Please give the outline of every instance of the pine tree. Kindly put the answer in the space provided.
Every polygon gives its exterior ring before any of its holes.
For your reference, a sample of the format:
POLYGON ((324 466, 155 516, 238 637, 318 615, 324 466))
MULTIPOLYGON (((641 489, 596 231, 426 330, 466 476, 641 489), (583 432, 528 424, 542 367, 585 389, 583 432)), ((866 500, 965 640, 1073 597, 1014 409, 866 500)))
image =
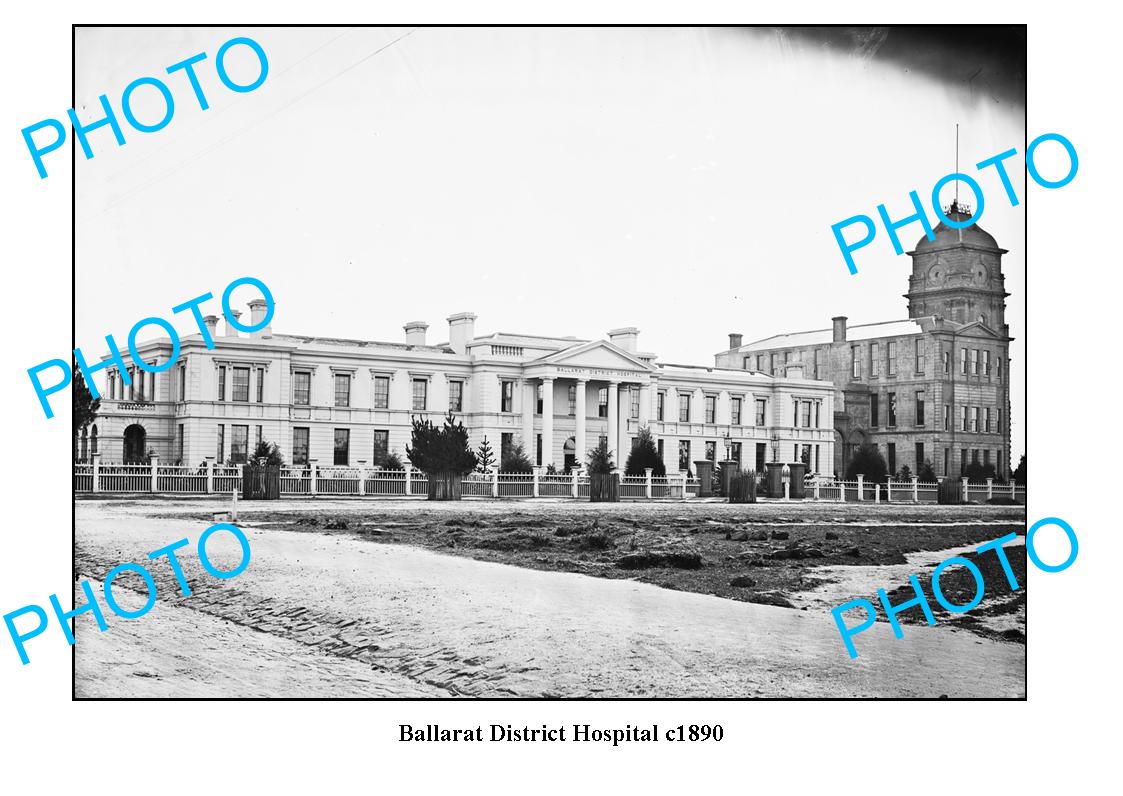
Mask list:
POLYGON ((100 399, 93 399, 92 395, 78 366, 75 362, 73 366, 72 386, 73 431, 77 435, 95 419, 100 406, 100 399))
POLYGON ((493 467, 496 463, 493 450, 485 434, 476 454, 478 461, 477 472, 484 474, 491 473, 493 467))
POLYGON ((526 454, 522 442, 517 442, 509 446, 508 449, 502 452, 501 468, 501 472, 508 473, 529 473, 533 471, 533 466, 526 454))
POLYGON ((857 475, 862 474, 866 482, 873 483, 885 483, 888 476, 888 469, 884 458, 875 444, 864 444, 856 451, 851 459, 846 471, 846 481, 856 480, 857 475))
POLYGON ((597 447, 589 452, 588 457, 588 472, 591 474, 606 474, 610 473, 616 468, 612 458, 612 451, 608 450, 607 442, 601 441, 597 447))
POLYGON ((661 477, 666 475, 665 465, 658 452, 654 438, 650 430, 646 425, 639 429, 636 441, 628 457, 625 469, 626 475, 645 475, 646 468, 651 468, 654 476, 661 477))
POLYGON ((456 420, 450 411, 441 427, 437 427, 429 420, 414 419, 412 423, 412 446, 407 446, 406 451, 407 457, 413 466, 429 475, 464 475, 473 471, 477 465, 477 458, 470 446, 467 431, 461 423, 456 420))

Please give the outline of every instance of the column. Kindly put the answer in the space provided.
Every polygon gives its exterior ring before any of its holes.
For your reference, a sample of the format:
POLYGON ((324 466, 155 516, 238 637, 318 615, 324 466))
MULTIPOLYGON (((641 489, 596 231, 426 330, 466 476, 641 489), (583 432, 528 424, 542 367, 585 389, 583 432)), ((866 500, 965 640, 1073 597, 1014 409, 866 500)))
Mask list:
MULTIPOLYGON (((619 408, 619 397, 618 382, 610 381, 608 384, 608 432, 607 436, 609 448, 618 446, 619 408)), ((614 459, 619 465, 619 449, 614 451, 614 459)))
POLYGON ((588 447, 586 439, 586 414, 587 382, 579 379, 576 384, 576 401, 575 405, 576 423, 575 444, 576 464, 578 468, 584 468, 586 464, 586 459, 588 452, 588 447))
POLYGON ((618 413, 617 438, 610 445, 615 444, 617 453, 616 462, 620 472, 624 470, 627 458, 630 453, 630 446, 628 430, 628 420, 631 416, 631 387, 629 386, 619 391, 617 405, 618 413))
POLYGON ((522 384, 521 396, 522 424, 522 441, 528 458, 534 463, 535 451, 534 424, 535 398, 535 388, 530 379, 523 379, 522 384))
POLYGON ((549 377, 542 380, 543 389, 542 430, 542 465, 544 469, 554 463, 553 454, 553 399, 554 379, 549 377))

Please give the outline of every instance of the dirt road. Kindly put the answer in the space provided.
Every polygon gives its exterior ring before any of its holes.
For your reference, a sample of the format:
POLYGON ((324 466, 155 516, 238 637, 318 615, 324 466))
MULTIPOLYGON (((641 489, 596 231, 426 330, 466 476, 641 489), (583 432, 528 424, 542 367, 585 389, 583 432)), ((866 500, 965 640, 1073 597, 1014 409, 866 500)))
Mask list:
MULTIPOLYGON (((157 609, 137 621, 109 617, 110 630, 99 634, 87 614, 77 622, 76 684, 78 696, 552 696, 651 697, 1024 696, 1025 649, 945 628, 907 627, 905 639, 896 640, 883 622, 858 637, 859 660, 848 659, 829 613, 743 603, 624 580, 606 580, 570 573, 538 571, 345 537, 253 528, 252 513, 244 517, 254 557, 248 569, 234 580, 219 582, 202 573, 191 546, 180 555, 195 594, 180 598, 166 565, 156 566, 160 597, 157 609)), ((111 567, 186 536, 195 541, 208 524, 169 516, 204 511, 206 504, 79 502, 76 508, 79 573, 99 581, 111 567)), ((216 544, 216 561, 227 568, 236 564, 236 545, 231 545, 227 564, 216 544)))

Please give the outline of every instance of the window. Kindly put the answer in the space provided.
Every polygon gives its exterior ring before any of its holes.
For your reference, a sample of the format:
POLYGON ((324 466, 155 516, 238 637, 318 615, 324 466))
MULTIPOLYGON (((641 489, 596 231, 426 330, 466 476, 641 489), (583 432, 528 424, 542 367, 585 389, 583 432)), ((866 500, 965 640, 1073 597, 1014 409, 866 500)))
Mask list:
POLYGON ((755 456, 755 466, 757 474, 765 471, 766 449, 766 443, 756 443, 755 456))
POLYGON ((924 391, 916 391, 915 396, 915 426, 925 426, 925 395, 924 391))
POLYGON ((966 348, 961 348, 960 369, 961 375, 966 375, 968 371, 967 368, 968 354, 966 348))
POLYGON ((293 373, 293 404, 305 406, 310 405, 311 373, 304 371, 298 371, 293 373))
POLYGON ((970 431, 976 434, 979 430, 979 407, 970 407, 971 416, 970 431))
MULTIPOLYGON (((182 461, 184 453, 184 432, 185 434, 184 424, 178 424, 176 434, 176 456, 177 460, 182 461)), ((91 439, 91 453, 97 453, 96 445, 97 439, 96 427, 94 427, 91 439)))
POLYGON ((979 369, 978 371, 979 349, 971 349, 969 353, 970 357, 970 375, 978 375, 979 369))
POLYGON ((891 428, 897 426, 896 419, 896 392, 891 392, 887 394, 887 414, 888 424, 891 428))
POLYGON ((375 429, 374 431, 372 464, 376 466, 382 466, 389 452, 389 430, 375 429))
POLYGON ((638 419, 640 415, 640 390, 637 386, 630 389, 631 418, 638 419))
POLYGON ((870 398, 870 418, 871 426, 875 427, 879 426, 879 395, 875 393, 871 393, 870 398))
POLYGON ((774 376, 777 370, 778 358, 778 354, 772 353, 770 356, 770 367, 769 374, 774 376))
POLYGON ((991 352, 988 350, 982 350, 982 375, 983 375, 989 378, 991 374, 991 361, 990 356, 991 352))
POLYGON ((731 446, 731 459, 740 465, 742 460, 742 442, 733 442, 731 446))
POLYGON ((337 407, 349 407, 350 401, 351 375, 347 373, 336 373, 334 376, 334 405, 337 407))
POLYGON ((1002 378, 1002 357, 996 357, 995 365, 996 375, 998 379, 1002 378))
POLYGON ((759 353, 756 357, 756 370, 759 372, 764 372, 764 355, 759 353))
POLYGON ((974 465, 979 463, 979 449, 972 449, 971 454, 971 460, 974 465))
POLYGON ((389 409, 389 400, 390 376, 375 376, 373 386, 374 390, 373 401, 373 408, 378 409, 389 409))
POLYGON ((662 438, 660 438, 656 441, 658 457, 660 461, 664 461, 664 442, 662 438))
POLYGON ((995 429, 996 433, 1002 433, 1002 409, 1000 408, 996 410, 996 425, 995 429))
POLYGON ((459 381, 449 381, 448 385, 449 391, 449 412, 461 412, 463 408, 463 382, 459 381))
POLYGON ((896 463, 896 447, 895 443, 891 442, 887 444, 887 460, 889 475, 891 476, 897 472, 896 463))
POLYGON ((219 424, 217 428, 217 450, 216 459, 217 463, 223 463, 225 460, 224 452, 225 448, 224 441, 224 433, 225 429, 223 424, 219 424))
POLYGON ((338 465, 345 466, 349 465, 349 429, 334 429, 334 451, 333 464, 338 465))
POLYGON ((950 448, 943 448, 943 470, 942 474, 945 476, 950 476, 950 448))
POLYGON ((991 452, 990 449, 983 449, 983 463, 984 467, 990 466, 990 456, 991 452))
POLYGON ((292 457, 294 465, 307 465, 309 453, 309 428, 305 427, 293 427, 293 440, 292 457))
POLYGON ((544 385, 540 383, 536 389, 536 414, 541 415, 543 411, 543 389, 544 385))
POLYGON ((508 457, 513 447, 513 432, 501 432, 501 448, 500 452, 501 458, 500 466, 502 466, 502 461, 508 457))
POLYGON ((256 425, 255 441, 255 445, 254 452, 256 453, 258 447, 260 447, 263 440, 263 425, 256 425))
POLYGON ((231 437, 230 458, 233 463, 245 463, 247 460, 247 451, 249 427, 246 425, 231 425, 231 437))
POLYGON ((1003 466, 1003 452, 1000 448, 996 453, 996 468, 998 476, 1001 478, 1005 477, 1003 466))
MULTIPOLYGON (((98 453, 98 430, 96 424, 91 426, 90 441, 90 454, 93 455, 98 453)), ((182 456, 182 443, 180 455, 182 456)), ((183 427, 181 424, 180 428, 182 432, 183 427)), ((181 444, 182 442, 182 433, 181 434, 181 444)))
POLYGON ((687 394, 679 394, 679 422, 690 422, 690 406, 691 396, 687 394))
POLYGON ((568 415, 572 417, 576 416, 576 409, 577 385, 570 385, 568 388, 568 415))
POLYGON ((665 407, 666 393, 660 391, 657 395, 657 420, 662 422, 665 418, 665 407))
POLYGON ((513 412, 514 381, 501 381, 501 412, 508 413, 513 412))
POLYGON ((925 454, 924 443, 915 443, 916 461, 916 466, 914 476, 918 473, 925 461, 925 454))
POLYGON ((967 449, 960 449, 961 457, 960 476, 966 470, 967 464, 967 449))
POLYGON ((925 372, 926 363, 923 344, 923 339, 917 338, 914 342, 915 373, 919 375, 925 372))
POLYGON ((186 369, 186 365, 181 365, 178 367, 177 390, 178 401, 182 402, 185 401, 186 369))
POLYGON ((790 363, 792 358, 793 352, 791 351, 784 351, 784 363, 786 364, 790 363))
POLYGON ((598 436, 598 446, 603 447, 607 449, 608 443, 608 437, 604 435, 598 436))
POLYGON ((888 362, 887 363, 887 376, 895 376, 897 372, 897 344, 894 340, 887 343, 888 362))
POLYGON ((716 396, 708 395, 705 398, 705 423, 716 423, 716 396))
POLYGON ((986 409, 985 407, 984 422, 984 430, 987 434, 991 432, 991 410, 988 406, 986 409))
POLYGON ((264 386, 265 370, 261 368, 256 371, 256 402, 260 403, 264 403, 264 386))
POLYGON ((690 440, 679 440, 679 462, 678 460, 679 470, 690 470, 690 440))
POLYGON ((873 342, 870 346, 870 374, 871 378, 880 375, 879 349, 879 343, 873 342))
POLYGON ((218 371, 217 400, 224 402, 226 393, 226 366, 219 366, 218 371))
POLYGON ((744 356, 743 359, 743 369, 747 370, 751 370, 751 364, 752 358, 749 356, 744 356))
POLYGON ((965 406, 961 406, 960 416, 960 431, 965 432, 968 430, 968 407, 965 406))
POLYGON ((540 467, 543 463, 542 452, 542 435, 537 433, 536 438, 536 463, 540 467))
POLYGON ((427 408, 427 391, 428 383, 427 379, 421 378, 416 378, 412 380, 412 409, 416 411, 425 411, 427 408))
POLYGON ((942 356, 943 372, 946 374, 950 374, 951 366, 951 352, 946 350, 942 352, 942 356))
POLYGON ((755 399, 755 419, 757 427, 766 425, 766 407, 767 409, 766 399, 755 399))
POLYGON ((598 417, 603 418, 608 418, 608 388, 600 388, 598 392, 598 417))
POLYGON ((860 358, 860 348, 857 346, 852 346, 852 379, 858 379, 861 377, 860 358))
POLYGON ((712 462, 716 461, 716 441, 705 441, 705 459, 712 462))
POLYGON ((943 431, 950 431, 950 405, 944 403, 943 408, 943 431))
POLYGON ((731 425, 741 425, 742 421, 741 417, 742 413, 742 398, 738 397, 733 397, 731 400, 731 425))
POLYGON ((802 401, 801 425, 806 428, 812 427, 811 423, 812 419, 812 411, 813 401, 802 401))
POLYGON ((820 348, 815 350, 814 355, 814 379, 818 379, 822 378, 824 371, 823 364, 824 350, 820 348))

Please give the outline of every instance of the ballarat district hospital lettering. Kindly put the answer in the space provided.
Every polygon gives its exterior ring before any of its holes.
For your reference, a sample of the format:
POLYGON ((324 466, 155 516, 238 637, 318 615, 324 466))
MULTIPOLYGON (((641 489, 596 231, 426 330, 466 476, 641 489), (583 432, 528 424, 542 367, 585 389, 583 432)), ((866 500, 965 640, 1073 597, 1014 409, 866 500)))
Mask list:
POLYGON ((587 724, 574 724, 569 735, 564 724, 551 728, 544 724, 540 728, 514 727, 509 724, 491 724, 486 736, 481 725, 476 727, 446 729, 432 723, 415 729, 411 724, 401 724, 399 742, 578 742, 611 742, 613 747, 630 742, 656 742, 663 740, 670 742, 722 741, 724 731, 722 725, 679 725, 660 732, 658 725, 642 726, 629 724, 622 728, 594 728, 587 724))

